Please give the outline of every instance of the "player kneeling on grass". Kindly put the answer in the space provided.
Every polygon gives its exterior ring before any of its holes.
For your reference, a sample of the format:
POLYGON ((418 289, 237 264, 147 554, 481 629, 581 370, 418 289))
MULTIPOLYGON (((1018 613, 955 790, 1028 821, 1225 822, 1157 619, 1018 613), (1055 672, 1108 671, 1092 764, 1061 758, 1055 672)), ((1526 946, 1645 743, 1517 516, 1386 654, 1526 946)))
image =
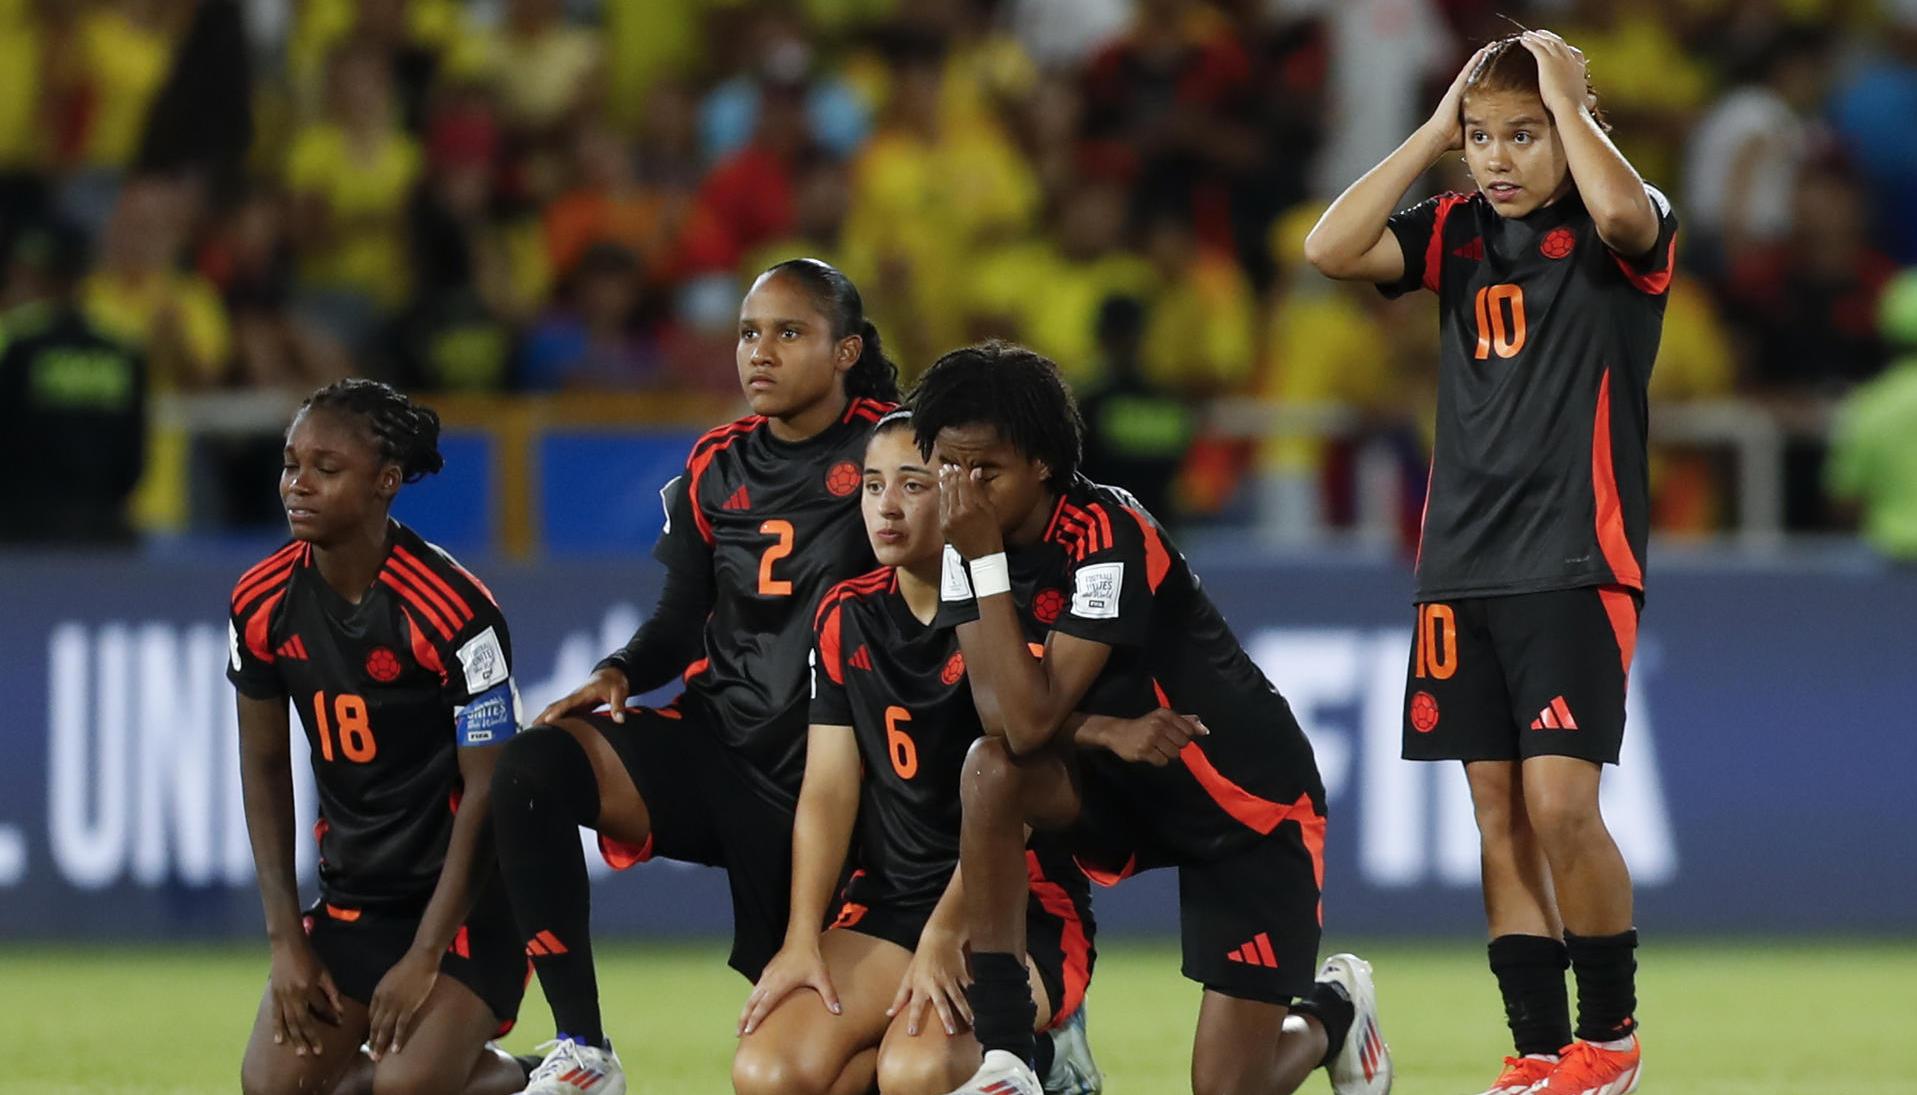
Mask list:
POLYGON ((1191 1080, 1196 1092, 1291 1092, 1320 1064, 1329 1065, 1334 1091, 1370 1095, 1388 1090, 1391 1074, 1367 964, 1349 955, 1333 956, 1312 980, 1320 936, 1325 797, 1310 746, 1286 703, 1244 651, 1166 534, 1128 493, 1078 476, 1083 424, 1055 363, 1021 346, 993 343, 950 352, 930 368, 912 397, 916 441, 940 467, 941 528, 954 549, 940 583, 946 618, 953 619, 986 731, 965 764, 961 858, 973 978, 968 997, 986 1060, 961 1093, 1034 1094, 1031 996, 1023 965, 1026 826, 1060 834, 1101 882, 1163 865, 1178 868, 1185 974, 1203 985, 1191 1080))
POLYGON ((1424 287, 1439 294, 1443 334, 1436 439, 1417 576, 1417 628, 1409 670, 1403 752, 1407 759, 1464 761, 1480 834, 1490 957, 1517 1050, 1486 1095, 1622 1095, 1638 1085, 1632 883, 1599 811, 1601 764, 1618 762, 1641 597, 1648 517, 1647 392, 1673 269, 1676 219, 1663 195, 1645 183, 1607 138, 1580 53, 1553 33, 1528 32, 1492 43, 1472 58, 1424 126, 1334 202, 1306 241, 1307 258, 1330 277, 1377 282, 1389 296, 1424 287), (1440 195, 1393 215, 1393 204, 1437 159, 1461 147, 1478 192, 1440 195), (1563 975, 1568 964, 1578 984, 1579 1022, 1573 1042, 1563 975))
POLYGON ((527 964, 491 851, 487 796, 496 756, 518 723, 506 622, 486 589, 454 560, 387 515, 399 486, 440 469, 438 416, 381 383, 347 379, 308 398, 287 433, 280 490, 293 539, 240 578, 231 603, 229 676, 238 692, 243 800, 271 946, 271 973, 242 1063, 242 1090, 251 1095, 340 1091, 505 1093, 521 1090, 527 1073, 486 1042, 512 1025, 525 983, 527 964), (304 723, 319 799, 320 899, 302 915, 297 896, 288 701, 304 723))
MULTIPOLYGON (((961 765, 982 731, 956 636, 950 627, 934 627, 942 551, 936 475, 916 446, 908 412, 897 411, 878 423, 863 460, 862 513, 880 569, 833 587, 818 605, 807 761, 794 832, 791 912, 784 945, 765 970, 742 1012, 732 1080, 739 1095, 802 1095, 868 1091, 876 1080, 882 1095, 941 1095, 978 1069, 982 1050, 969 1031, 959 853, 961 765), (820 932, 856 834, 856 865, 833 925, 820 932)), ((1093 963, 1088 881, 1057 842, 1040 836, 1025 850, 1026 979, 1038 1001, 1039 1028, 1058 1028, 1058 1037, 1043 1039, 1048 1092, 1092 1095, 1100 1085, 1086 1048, 1081 1006, 1093 963)))

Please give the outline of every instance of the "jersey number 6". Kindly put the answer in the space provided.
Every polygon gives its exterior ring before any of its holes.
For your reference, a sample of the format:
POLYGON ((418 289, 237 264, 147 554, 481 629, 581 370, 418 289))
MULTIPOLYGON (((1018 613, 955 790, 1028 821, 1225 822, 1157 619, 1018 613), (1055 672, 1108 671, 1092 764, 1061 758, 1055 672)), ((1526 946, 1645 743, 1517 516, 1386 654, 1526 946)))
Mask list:
POLYGON ((1502 283, 1478 289, 1475 300, 1477 340, 1474 356, 1475 360, 1485 360, 1495 353, 1498 358, 1512 358, 1522 349, 1526 340, 1526 319, 1522 287, 1514 284, 1502 283), (1511 318, 1508 328, 1505 315, 1508 306, 1511 318))
POLYGON ((885 713, 886 736, 888 751, 893 768, 901 779, 910 780, 915 777, 918 769, 918 757, 915 743, 902 725, 911 721, 911 714, 905 707, 893 705, 887 707, 885 713))
POLYGON ((761 524, 759 532, 777 537, 776 542, 766 548, 762 556, 759 572, 758 593, 763 596, 790 596, 793 591, 793 584, 788 580, 772 578, 773 564, 791 554, 794 544, 794 528, 790 521, 779 519, 768 519, 761 524))
POLYGON ((360 695, 343 693, 335 695, 333 705, 334 719, 329 723, 325 691, 316 691, 313 696, 314 725, 318 735, 323 758, 329 762, 335 759, 333 728, 337 725, 340 749, 346 760, 356 763, 370 763, 377 755, 377 746, 371 730, 365 701, 360 695))

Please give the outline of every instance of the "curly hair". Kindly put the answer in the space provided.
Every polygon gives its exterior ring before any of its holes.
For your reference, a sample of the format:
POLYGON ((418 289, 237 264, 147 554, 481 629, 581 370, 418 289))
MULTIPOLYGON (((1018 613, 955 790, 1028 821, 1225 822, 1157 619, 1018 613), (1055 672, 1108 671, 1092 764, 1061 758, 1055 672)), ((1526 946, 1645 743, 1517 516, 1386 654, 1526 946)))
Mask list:
POLYGON ((1059 489, 1075 479, 1082 457, 1084 427, 1077 405, 1055 362, 1021 345, 995 340, 947 352, 928 369, 910 396, 915 437, 923 454, 930 456, 938 433, 948 427, 990 425, 1025 458, 1042 461, 1050 471, 1048 484, 1059 489))

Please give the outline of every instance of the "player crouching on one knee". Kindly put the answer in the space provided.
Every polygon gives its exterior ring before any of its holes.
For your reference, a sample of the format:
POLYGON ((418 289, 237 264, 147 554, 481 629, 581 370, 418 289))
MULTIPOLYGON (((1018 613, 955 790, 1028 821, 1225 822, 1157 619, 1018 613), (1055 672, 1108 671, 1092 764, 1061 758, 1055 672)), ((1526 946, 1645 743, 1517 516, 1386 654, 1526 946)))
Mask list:
POLYGON ((1034 1003, 1025 975, 1024 850, 1027 827, 1058 835, 1101 881, 1160 866, 1178 869, 1184 974, 1204 987, 1194 1040, 1191 1083, 1196 1092, 1288 1093, 1325 1065, 1338 1095, 1378 1095, 1390 1088, 1390 1063, 1378 1026, 1369 966, 1349 954, 1329 958, 1314 981, 1320 935, 1324 837, 1323 790, 1310 746, 1287 704, 1237 641, 1167 534, 1131 494, 1081 477, 1082 422, 1055 363, 1019 345, 989 343, 949 352, 930 368, 911 398, 917 441, 940 469, 940 527, 952 549, 941 584, 988 736, 974 748, 964 773, 962 853, 972 980, 967 993, 986 1060, 960 1091, 966 1095, 1031 1095, 1039 1090, 1031 1032, 1034 1003))
MULTIPOLYGON (((732 1082, 739 1095, 822 1095, 878 1089, 885 1095, 941 1095, 974 1073, 983 1054, 970 1029, 959 852, 961 769, 982 728, 953 626, 937 620, 942 552, 936 473, 913 439, 909 412, 898 410, 878 423, 864 456, 861 485, 864 523, 880 568, 831 588, 818 606, 806 765, 792 839, 793 868, 790 915, 783 946, 767 966, 741 1013, 732 1082), (856 837, 855 872, 834 901, 856 837)), ((1088 1057, 1080 1008, 1094 961, 1088 882, 1056 840, 1037 837, 1026 850, 1024 916, 1030 946, 1021 967, 1037 1001, 1034 1026, 1060 1034, 1040 1041, 1049 1054, 1047 1092, 1086 1095, 1098 1091, 1098 1072, 1088 1057)))

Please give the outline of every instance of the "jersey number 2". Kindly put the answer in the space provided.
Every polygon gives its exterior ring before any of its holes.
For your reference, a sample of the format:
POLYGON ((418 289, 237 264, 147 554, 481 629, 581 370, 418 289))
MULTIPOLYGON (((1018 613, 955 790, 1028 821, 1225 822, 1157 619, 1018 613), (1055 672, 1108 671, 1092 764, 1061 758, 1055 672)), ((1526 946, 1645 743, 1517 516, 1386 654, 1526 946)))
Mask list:
POLYGON ((893 768, 901 779, 912 780, 918 771, 918 758, 915 742, 902 726, 911 721, 911 714, 905 707, 893 705, 887 707, 885 713, 885 724, 888 751, 893 768))
POLYGON ((313 694, 313 710, 323 758, 329 762, 335 760, 334 725, 338 728, 339 747, 346 760, 356 763, 370 763, 377 755, 377 747, 370 726, 366 704, 361 696, 347 693, 335 694, 332 706, 335 717, 329 722, 326 692, 318 691, 313 694))
POLYGON ((773 578, 772 574, 774 563, 790 555, 794 545, 794 528, 790 521, 779 519, 770 519, 763 522, 759 532, 777 537, 776 542, 766 548, 762 556, 759 570, 758 593, 763 596, 790 596, 793 591, 793 585, 789 580, 773 578))
POLYGON ((1526 318, 1522 288, 1516 284, 1502 283, 1478 289, 1475 300, 1477 340, 1474 356, 1475 360, 1487 360, 1494 352, 1498 358, 1512 358, 1522 349, 1526 340, 1526 318), (1509 326, 1506 319, 1507 307, 1510 314, 1509 326))

